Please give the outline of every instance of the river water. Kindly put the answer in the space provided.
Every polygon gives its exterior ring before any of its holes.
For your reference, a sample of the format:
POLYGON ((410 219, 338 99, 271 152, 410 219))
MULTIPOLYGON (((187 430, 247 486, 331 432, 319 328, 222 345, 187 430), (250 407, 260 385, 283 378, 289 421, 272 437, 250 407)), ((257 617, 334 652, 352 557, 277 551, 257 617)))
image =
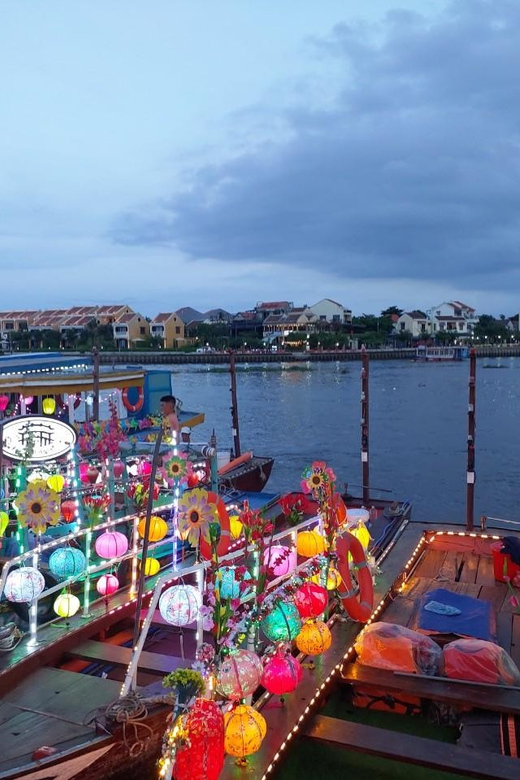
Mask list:
MULTIPOLYGON (((412 501, 414 520, 433 522, 465 522, 467 414, 469 362, 423 364, 410 361, 372 361, 370 368, 370 445, 371 485, 392 492, 373 494, 412 501)), ((353 493, 360 494, 361 475, 360 444, 360 362, 238 366, 237 382, 242 448, 275 457, 275 465, 267 490, 272 491, 297 490, 302 470, 315 459, 325 460, 334 469, 341 483, 348 483, 353 493)), ((520 358, 486 359, 477 362, 476 504, 475 519, 481 515, 520 520, 520 483, 518 472, 520 449, 520 358)), ((205 411, 206 421, 193 438, 206 441, 215 427, 220 450, 231 446, 230 379, 225 367, 191 365, 174 367, 174 388, 185 409, 205 411)))

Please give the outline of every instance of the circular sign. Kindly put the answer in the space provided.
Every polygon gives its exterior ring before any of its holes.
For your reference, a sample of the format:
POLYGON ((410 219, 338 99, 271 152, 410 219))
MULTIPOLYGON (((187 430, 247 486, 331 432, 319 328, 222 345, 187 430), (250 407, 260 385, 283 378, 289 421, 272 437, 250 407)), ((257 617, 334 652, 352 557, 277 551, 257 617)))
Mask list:
POLYGON ((30 416, 22 416, 7 420, 2 423, 2 452, 5 457, 13 461, 41 462, 56 459, 68 453, 74 446, 77 438, 75 429, 63 421, 42 416, 32 415, 30 416))

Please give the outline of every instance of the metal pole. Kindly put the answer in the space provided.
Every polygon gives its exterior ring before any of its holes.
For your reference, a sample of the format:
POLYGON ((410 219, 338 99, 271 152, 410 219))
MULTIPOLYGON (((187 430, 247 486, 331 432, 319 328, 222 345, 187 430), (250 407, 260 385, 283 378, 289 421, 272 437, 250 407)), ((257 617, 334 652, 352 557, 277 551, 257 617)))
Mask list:
POLYGON ((212 435, 210 439, 210 447, 212 450, 210 457, 211 487, 212 491, 218 494, 218 462, 217 441, 216 437, 215 430, 213 430, 212 435))
POLYGON ((361 388, 361 447, 363 498, 364 505, 368 506, 370 499, 369 453, 369 354, 363 345, 361 352, 362 352, 361 388))
POLYGON ((98 422, 99 418, 99 373, 100 361, 98 347, 92 347, 93 367, 93 420, 98 422))
POLYGON ((466 529, 472 532, 474 524, 474 502, 475 480, 475 432, 476 428, 475 423, 476 385, 476 351, 472 348, 470 352, 469 402, 468 409, 468 428, 467 451, 467 488, 466 511, 466 529))
POLYGON ((231 399, 232 404, 231 406, 232 428, 234 447, 234 458, 241 456, 241 449, 239 425, 238 408, 237 398, 236 375, 235 355, 233 351, 230 351, 230 355, 231 399))

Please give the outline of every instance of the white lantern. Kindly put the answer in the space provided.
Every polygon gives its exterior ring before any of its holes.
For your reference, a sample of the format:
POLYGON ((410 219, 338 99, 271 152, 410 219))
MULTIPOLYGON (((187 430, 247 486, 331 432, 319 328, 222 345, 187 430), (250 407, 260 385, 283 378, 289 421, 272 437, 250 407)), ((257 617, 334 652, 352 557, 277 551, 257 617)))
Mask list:
POLYGON ((200 592, 196 587, 189 585, 177 585, 169 588, 161 595, 159 602, 159 610, 161 615, 166 622, 176 626, 182 627, 194 622, 198 618, 202 602, 202 597, 200 592))
POLYGON ((45 587, 45 581, 43 576, 40 571, 33 567, 22 567, 9 573, 7 577, 4 589, 4 594, 7 600, 18 603, 26 603, 30 602, 41 594, 45 587))

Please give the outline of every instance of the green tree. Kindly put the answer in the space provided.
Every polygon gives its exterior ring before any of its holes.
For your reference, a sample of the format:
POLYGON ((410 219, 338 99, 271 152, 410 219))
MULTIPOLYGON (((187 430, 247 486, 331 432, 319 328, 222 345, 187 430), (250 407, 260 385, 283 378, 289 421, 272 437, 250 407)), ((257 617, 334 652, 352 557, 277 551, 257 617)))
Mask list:
POLYGON ((391 306, 380 312, 382 317, 389 317, 391 318, 393 314, 394 315, 401 316, 404 310, 399 308, 395 306, 391 306))

